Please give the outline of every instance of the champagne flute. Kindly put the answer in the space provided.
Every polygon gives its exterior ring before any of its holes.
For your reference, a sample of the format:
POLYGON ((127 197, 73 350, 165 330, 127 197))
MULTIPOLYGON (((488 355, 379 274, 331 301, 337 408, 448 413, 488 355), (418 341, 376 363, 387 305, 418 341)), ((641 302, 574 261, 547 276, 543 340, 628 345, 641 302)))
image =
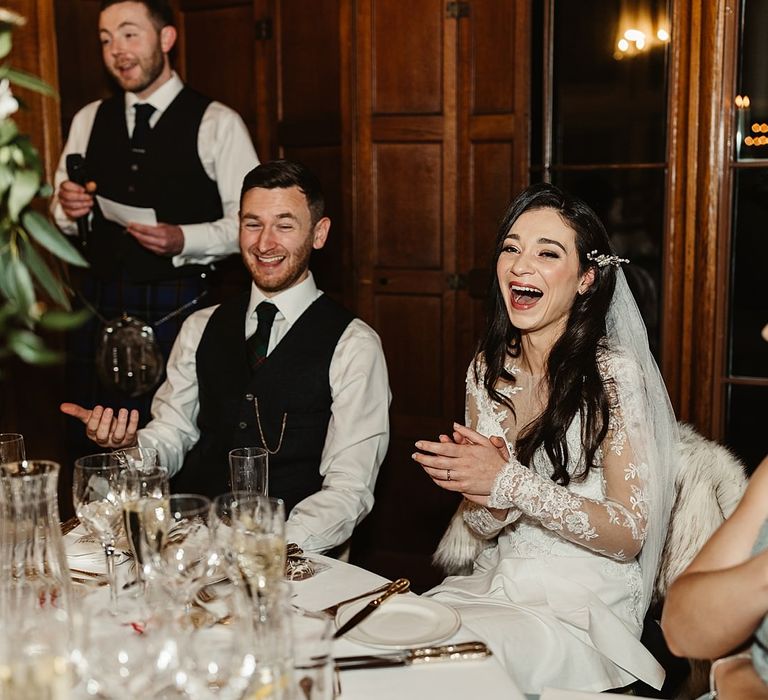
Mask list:
POLYGON ((213 509, 214 538, 217 544, 231 559, 233 565, 241 574, 248 584, 252 596, 268 594, 284 579, 286 557, 285 526, 285 513, 283 501, 279 499, 242 492, 231 492, 215 498, 213 509))
POLYGON ((21 462, 25 460, 25 448, 23 436, 18 433, 0 433, 0 464, 15 462, 21 462))
MULTIPOLYGON (((163 506, 169 497, 169 478, 167 470, 163 467, 155 466, 148 466, 149 462, 144 462, 144 466, 139 468, 132 466, 122 470, 118 478, 119 494, 123 510, 123 522, 127 540, 135 559, 138 582, 143 583, 143 562, 141 542, 144 537, 143 518, 143 510, 146 505, 163 506)), ((132 465, 136 465, 139 461, 134 461, 132 465)))
POLYGON ((195 494, 173 494, 168 500, 161 503, 151 501, 143 507, 142 514, 145 535, 141 543, 144 548, 145 572, 160 583, 176 600, 184 604, 185 610, 189 612, 195 589, 200 579, 205 575, 211 550, 211 535, 208 525, 211 503, 207 497, 195 494))
POLYGON ((83 457, 76 460, 73 476, 73 499, 77 516, 88 532, 98 540, 104 548, 113 613, 117 612, 117 591, 114 556, 116 541, 119 533, 122 516, 122 505, 120 500, 118 479, 121 467, 118 457, 113 453, 102 453, 83 457))

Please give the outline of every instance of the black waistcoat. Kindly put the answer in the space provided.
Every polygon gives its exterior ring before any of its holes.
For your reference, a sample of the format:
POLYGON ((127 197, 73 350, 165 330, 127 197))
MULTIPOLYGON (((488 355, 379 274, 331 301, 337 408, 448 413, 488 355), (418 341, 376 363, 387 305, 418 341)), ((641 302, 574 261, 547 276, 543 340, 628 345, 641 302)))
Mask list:
MULTIPOLYGON (((224 215, 216 182, 207 175, 198 155, 198 133, 201 120, 210 100, 185 86, 151 130, 145 154, 135 154, 131 149, 125 117, 125 102, 122 94, 106 100, 99 106, 88 144, 86 155, 88 177, 97 183, 98 194, 125 204, 155 208, 158 222, 181 225, 215 221, 224 215)), ((154 254, 143 247, 119 225, 104 219, 96 204, 89 237, 87 253, 94 273, 103 280, 113 279, 122 273, 127 280, 139 283, 173 279, 198 274, 204 270, 203 266, 192 265, 174 268, 171 258, 154 254)))
POLYGON ((304 312, 256 371, 252 372, 247 364, 244 325, 249 298, 247 294, 222 304, 212 315, 201 338, 196 355, 199 396, 199 441, 187 455, 183 468, 172 481, 172 491, 202 493, 212 497, 229 490, 228 451, 236 447, 263 446, 261 431, 268 448, 273 450, 279 445, 284 414, 285 428, 279 452, 269 456, 269 494, 285 500, 286 516, 299 501, 320 490, 322 483, 319 467, 331 412, 330 363, 339 339, 354 315, 323 294, 304 312), (256 398, 259 406, 260 431, 255 409, 256 398))

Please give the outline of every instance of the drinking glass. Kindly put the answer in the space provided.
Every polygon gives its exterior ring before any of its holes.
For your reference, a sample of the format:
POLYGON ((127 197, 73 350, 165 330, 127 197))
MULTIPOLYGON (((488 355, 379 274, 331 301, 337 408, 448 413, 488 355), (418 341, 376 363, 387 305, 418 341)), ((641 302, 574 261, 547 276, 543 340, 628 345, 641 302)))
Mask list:
POLYGON ((145 505, 142 511, 144 534, 141 544, 144 548, 145 573, 160 584, 175 600, 184 604, 185 610, 189 612, 196 587, 205 575, 211 550, 211 532, 208 526, 211 503, 205 496, 194 494, 175 494, 165 501, 154 501, 145 505))
POLYGON ((118 478, 120 498, 123 510, 123 522, 127 539, 131 550, 135 558, 138 582, 143 582, 142 570, 144 562, 141 542, 144 537, 143 518, 143 508, 149 504, 162 507, 167 502, 169 495, 169 478, 167 470, 163 467, 153 466, 145 466, 139 469, 132 466, 122 470, 118 478))
POLYGON ((12 462, 21 462, 25 460, 25 449, 23 436, 18 433, 0 433, 0 464, 12 462))
POLYGON ((77 516, 88 532, 100 542, 104 549, 106 560, 113 612, 117 612, 117 603, 118 591, 115 572, 115 546, 120 530, 122 515, 122 505, 119 495, 119 477, 121 466, 119 459, 114 453, 102 453, 83 457, 76 460, 73 476, 73 500, 77 516))
POLYGON ((268 453, 265 449, 257 447, 243 447, 234 449, 229 452, 231 492, 243 492, 266 496, 268 492, 268 453))
POLYGON ((217 497, 214 502, 212 519, 216 544, 230 559, 235 569, 240 572, 247 584, 252 599, 268 593, 284 579, 286 557, 284 502, 280 499, 240 492, 233 492, 217 497))
POLYGON ((158 466, 158 452, 155 448, 147 447, 140 447, 125 448, 114 451, 118 458, 125 467, 136 469, 146 469, 158 466))
POLYGON ((332 649, 333 619, 330 615, 320 612, 313 612, 293 607, 290 611, 290 618, 293 648, 293 679, 294 697, 309 700, 332 700, 334 696, 334 669, 332 649))

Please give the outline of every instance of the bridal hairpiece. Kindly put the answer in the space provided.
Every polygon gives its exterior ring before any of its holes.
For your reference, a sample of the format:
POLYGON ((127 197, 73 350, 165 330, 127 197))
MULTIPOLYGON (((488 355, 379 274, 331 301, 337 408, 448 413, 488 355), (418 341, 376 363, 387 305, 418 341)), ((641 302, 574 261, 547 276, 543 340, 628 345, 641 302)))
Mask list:
POLYGON ((598 250, 593 250, 586 255, 588 260, 596 263, 599 268, 611 265, 618 268, 623 263, 630 263, 629 259, 623 258, 616 255, 598 254, 598 250))

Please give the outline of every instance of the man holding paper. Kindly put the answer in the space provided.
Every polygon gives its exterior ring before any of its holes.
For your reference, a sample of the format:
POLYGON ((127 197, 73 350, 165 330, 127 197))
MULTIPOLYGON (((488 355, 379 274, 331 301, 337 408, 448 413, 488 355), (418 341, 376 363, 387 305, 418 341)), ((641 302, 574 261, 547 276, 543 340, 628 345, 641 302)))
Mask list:
POLYGON ((119 324, 111 323, 126 314, 139 320, 134 329, 147 329, 166 358, 183 320, 195 307, 204 306, 211 263, 238 251, 238 195, 243 176, 259 163, 243 120, 233 110, 186 87, 171 67, 169 55, 178 37, 167 0, 102 0, 99 28, 104 64, 124 92, 112 98, 88 104, 76 114, 55 178, 56 195, 51 209, 62 231, 76 236, 78 219, 87 223, 85 253, 92 267, 79 289, 84 304, 93 308, 96 319, 75 341, 79 347, 70 348, 71 385, 86 388, 78 392, 84 402, 119 400, 125 406, 125 396, 145 398, 132 403, 147 416, 150 393, 162 375, 162 361, 156 378, 143 358, 155 349, 141 346, 144 331, 127 333, 122 345, 103 347, 119 324), (75 183, 67 173, 67 155, 83 154, 86 183, 75 183), (102 377, 115 377, 99 392, 94 392, 95 361, 102 377), (139 370, 147 381, 137 381, 139 370))

